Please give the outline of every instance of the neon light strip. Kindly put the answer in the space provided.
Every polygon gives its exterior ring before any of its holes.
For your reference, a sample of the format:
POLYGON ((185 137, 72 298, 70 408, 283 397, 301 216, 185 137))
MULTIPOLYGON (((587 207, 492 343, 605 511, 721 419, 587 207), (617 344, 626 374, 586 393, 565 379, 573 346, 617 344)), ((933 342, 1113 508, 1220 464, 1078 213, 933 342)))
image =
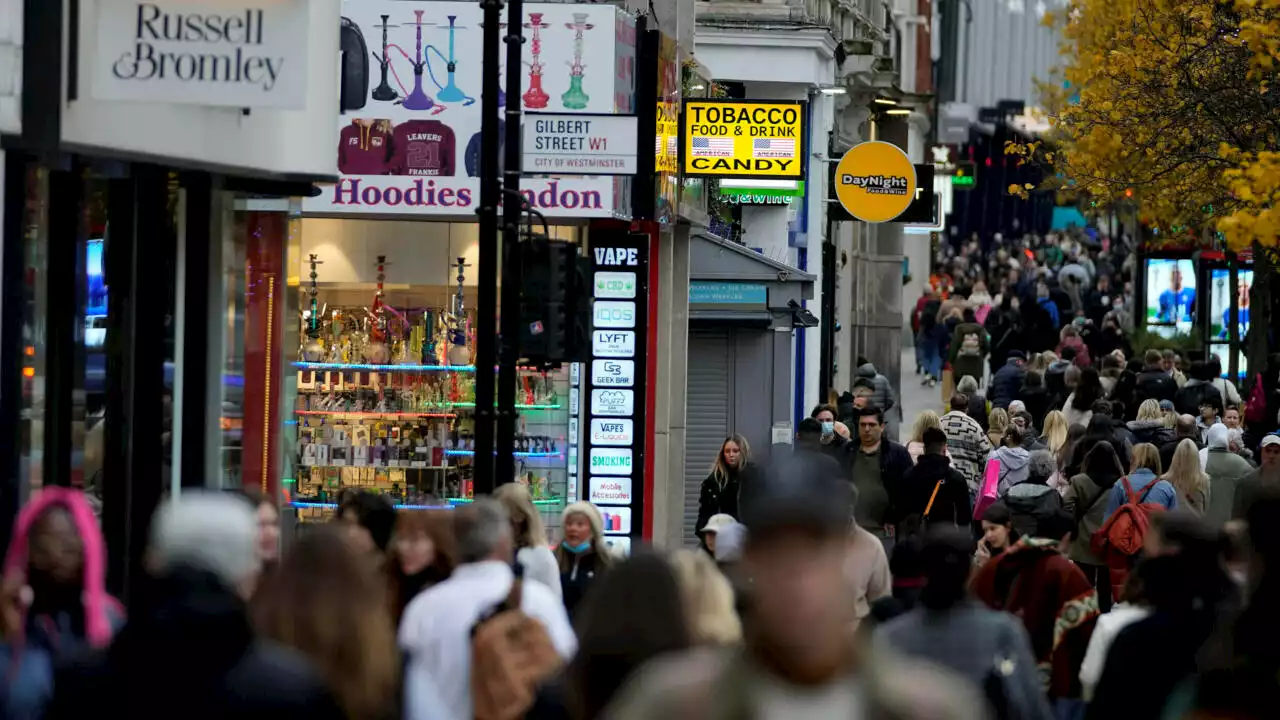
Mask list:
MULTIPOLYGON (((423 412, 402 412, 398 413, 390 412, 356 411, 337 411, 299 410, 293 412, 298 415, 383 415, 387 416, 400 415, 408 417, 454 417, 454 414, 435 414, 423 412)), ((435 409, 461 408, 465 409, 477 407, 475 403, 457 402, 459 403, 433 403, 428 406, 435 409)), ((547 410, 557 410, 563 407, 559 404, 516 404, 516 409, 547 410)))
MULTIPOLYGON (((324 503, 312 502, 294 501, 290 503, 290 507, 301 509, 338 509, 338 503, 324 503)), ((396 504, 395 507, 399 509, 412 510, 447 510, 452 509, 453 505, 418 505, 396 504)))
POLYGON ((460 366, 434 365, 404 365, 370 364, 322 363, 312 362, 296 362, 292 365, 301 370, 325 371, 323 370, 342 371, 400 372, 404 373, 425 372, 474 372, 476 368, 472 365, 460 366))
POLYGON ((419 418, 423 417, 432 418, 453 418, 457 415, 450 413, 408 413, 344 411, 320 411, 314 410, 302 411, 294 411, 296 415, 311 416, 350 416, 358 418, 419 418))
MULTIPOLYGON (((553 498, 549 499, 540 499, 532 500, 533 504, 538 505, 557 505, 564 502, 564 498, 553 498)), ((449 503, 456 504, 468 504, 474 502, 474 498, 445 498, 449 503)))
MULTIPOLYGON (((564 454, 560 452, 544 452, 540 453, 534 452, 514 452, 512 456, 527 458, 545 458, 560 457, 564 454)), ((474 451, 470 450, 445 450, 445 456, 474 456, 474 451)), ((495 451, 494 455, 497 455, 497 451, 495 451)))

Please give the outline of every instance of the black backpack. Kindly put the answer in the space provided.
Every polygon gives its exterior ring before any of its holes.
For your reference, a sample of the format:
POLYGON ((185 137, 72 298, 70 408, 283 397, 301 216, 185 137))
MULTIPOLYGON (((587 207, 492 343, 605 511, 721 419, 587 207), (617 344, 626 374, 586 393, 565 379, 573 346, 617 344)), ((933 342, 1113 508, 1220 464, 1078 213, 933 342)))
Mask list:
POLYGON ((358 25, 347 17, 342 17, 340 34, 341 70, 340 113, 364 108, 367 103, 369 78, 369 60, 370 54, 362 32, 358 25))

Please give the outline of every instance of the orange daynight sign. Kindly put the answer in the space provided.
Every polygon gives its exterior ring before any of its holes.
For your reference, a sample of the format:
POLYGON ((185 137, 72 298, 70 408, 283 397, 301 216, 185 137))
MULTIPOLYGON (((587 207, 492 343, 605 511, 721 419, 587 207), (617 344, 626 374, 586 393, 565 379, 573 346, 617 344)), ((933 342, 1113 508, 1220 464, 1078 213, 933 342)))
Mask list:
POLYGON ((914 165, 899 147, 885 142, 873 141, 859 144, 850 149, 838 163, 836 173, 836 195, 844 209, 857 219, 871 223, 891 222, 904 212, 915 197, 917 180, 914 165))

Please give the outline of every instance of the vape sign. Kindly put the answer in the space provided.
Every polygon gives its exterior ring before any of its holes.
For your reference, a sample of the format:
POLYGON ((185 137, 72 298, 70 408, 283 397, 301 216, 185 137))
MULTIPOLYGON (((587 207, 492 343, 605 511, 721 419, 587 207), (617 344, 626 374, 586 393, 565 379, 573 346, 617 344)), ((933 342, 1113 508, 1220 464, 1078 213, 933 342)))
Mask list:
POLYGON ((610 359, 597 359, 592 362, 592 384, 599 387, 631 387, 635 380, 635 362, 630 360, 610 359))
POLYGON ((648 316, 649 236, 614 227, 593 229, 590 237, 593 278, 593 323, 592 362, 584 368, 584 392, 589 392, 588 412, 583 438, 588 500, 601 506, 607 534, 624 536, 628 542, 644 533, 644 502, 646 475, 646 344, 650 320, 648 316))

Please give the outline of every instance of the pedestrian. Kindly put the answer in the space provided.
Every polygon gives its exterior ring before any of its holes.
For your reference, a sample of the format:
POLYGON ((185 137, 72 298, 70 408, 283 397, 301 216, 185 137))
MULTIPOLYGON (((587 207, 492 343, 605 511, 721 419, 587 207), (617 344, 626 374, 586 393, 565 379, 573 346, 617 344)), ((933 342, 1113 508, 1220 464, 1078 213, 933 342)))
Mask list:
POLYGON ((1280 487, 1280 435, 1272 433, 1262 437, 1259 453, 1261 461, 1259 467, 1239 482, 1237 486, 1232 516, 1233 519, 1242 519, 1247 515, 1249 506, 1260 493, 1272 487, 1280 487))
POLYGON ((1087 426, 1093 414, 1093 404, 1099 400, 1103 399, 1104 395, 1097 369, 1089 367, 1081 370, 1079 382, 1065 400, 1063 411, 1068 424, 1079 424, 1087 426))
POLYGON ((1210 356, 1208 374, 1212 376, 1211 383, 1219 392, 1224 404, 1237 407, 1242 404, 1243 400, 1235 384, 1227 378, 1221 365, 1220 359, 1216 356, 1210 356))
POLYGON ((864 357, 858 357, 857 378, 866 380, 872 383, 873 394, 870 401, 887 414, 896 406, 896 399, 891 384, 886 376, 880 373, 876 366, 864 357))
POLYGON ((1005 410, 997 407, 991 410, 988 416, 987 430, 988 438, 992 445, 999 445, 1002 441, 1005 430, 1011 425, 1009 413, 1005 410))
POLYGON ((965 394, 957 393, 951 397, 951 410, 940 418, 941 427, 947 437, 948 453, 954 467, 965 477, 969 487, 971 498, 975 498, 979 491, 983 468, 988 455, 992 449, 991 443, 979 424, 965 413, 970 399, 965 394))
POLYGON ((1101 676, 1114 638, 1125 628, 1149 616, 1151 612, 1143 590, 1144 565, 1140 562, 1133 572, 1128 574, 1123 595, 1124 599, 1111 606, 1109 610, 1102 611, 1097 620, 1080 671, 1080 678, 1084 699, 1091 701, 1098 682, 1101 676))
POLYGON ((729 582, 717 567, 715 560, 705 554, 686 549, 677 549, 670 557, 680 589, 686 619, 688 623, 693 643, 700 646, 736 646, 742 641, 742 624, 735 608, 735 593, 729 582))
POLYGON ((991 402, 994 407, 1007 409, 1011 402, 1021 398, 1021 389, 1027 375, 1025 359, 1025 354, 1020 350, 1007 350, 1007 359, 1002 367, 994 371, 991 383, 991 402))
POLYGON ((540 513, 534 505, 526 485, 518 483, 505 483, 495 490, 494 497, 508 513, 516 548, 516 561, 522 566, 525 578, 541 584, 550 590, 557 600, 563 600, 559 564, 552 552, 540 513))
POLYGON ((392 610, 391 616, 397 628, 406 607, 418 593, 448 578, 456 563, 456 552, 451 530, 451 516, 444 510, 405 511, 398 514, 395 533, 391 546, 389 568, 389 600, 392 610))
POLYGON ((1132 493, 1139 499, 1140 504, 1153 504, 1162 506, 1167 510, 1176 509, 1179 505, 1176 491, 1169 482, 1161 478, 1162 468, 1158 450, 1152 445, 1143 443, 1134 447, 1130 471, 1122 483, 1114 484, 1108 498, 1107 509, 1105 514, 1108 519, 1122 506, 1130 502, 1128 493, 1132 493))
POLYGON ((1092 363, 1088 348, 1081 335, 1079 326, 1073 324, 1062 328, 1059 335, 1059 343, 1055 351, 1062 357, 1064 348, 1071 347, 1074 351, 1073 363, 1082 369, 1091 367, 1092 363))
POLYGON ((1030 413, 1024 410, 1020 410, 1011 414, 1011 424, 1018 429, 1022 436, 1022 447, 1030 452, 1049 449, 1047 443, 1041 439, 1030 413))
POLYGON ((974 554, 973 562, 975 569, 981 567, 1013 546, 1020 539, 1017 531, 1013 526, 1012 514, 1006 504, 997 502, 987 508, 980 521, 981 537, 974 554))
POLYGON ((299 536, 275 573, 268 575, 254 596, 251 609, 255 627, 261 636, 302 653, 318 670, 347 717, 374 720, 393 720, 400 717, 399 697, 401 660, 396 644, 396 630, 387 612, 386 585, 378 580, 377 572, 336 528, 322 527, 299 536))
POLYGON ((925 584, 920 594, 919 607, 885 624, 876 631, 876 641, 895 651, 945 667, 968 680, 973 686, 986 689, 988 702, 997 717, 1051 720, 1052 716, 1026 630, 1012 615, 991 610, 968 598, 969 560, 975 545, 967 532, 955 527, 938 527, 930 530, 921 552, 925 584))
POLYGON ((956 391, 966 395, 969 399, 965 412, 976 421, 985 433, 988 429, 989 407, 985 397, 981 392, 979 384, 976 378, 965 374, 956 385, 956 391))
POLYGON ((802 453, 776 460, 760 490, 742 509, 749 536, 743 562, 753 581, 749 612, 751 631, 745 635, 743 650, 715 649, 680 654, 653 661, 616 697, 605 715, 613 720, 648 720, 653 718, 754 717, 763 720, 784 720, 808 717, 925 717, 954 720, 982 717, 979 697, 962 682, 948 674, 893 657, 873 658, 858 652, 852 630, 856 611, 849 601, 846 569, 853 549, 849 542, 849 518, 853 510, 850 485, 842 476, 838 463, 818 454, 802 453))
POLYGON ((893 502, 897 484, 912 465, 909 454, 905 447, 884 436, 883 411, 873 408, 863 408, 858 417, 858 443, 849 443, 850 463, 852 470, 852 483, 861 498, 854 510, 857 525, 880 539, 887 549, 891 549, 896 513, 893 502))
POLYGON ((258 490, 252 488, 232 489, 231 494, 242 497, 255 508, 258 524, 259 555, 262 561, 264 574, 270 573, 280 559, 280 516, 276 503, 258 490))
POLYGON ((666 558, 654 552, 640 552, 618 564, 614 571, 602 579, 598 591, 584 602, 578 625, 580 644, 577 652, 564 670, 563 678, 553 685, 571 720, 589 720, 613 716, 605 711, 609 704, 648 661, 682 652, 695 646, 694 635, 677 568, 666 558))
POLYGON ((1144 369, 1137 377, 1137 392, 1139 401, 1147 399, 1154 399, 1158 401, 1174 401, 1178 388, 1177 384, 1165 368, 1163 356, 1159 350, 1151 349, 1144 354, 1144 369))
POLYGON ((605 574, 613 563, 614 558, 607 544, 601 512, 590 502, 576 502, 568 505, 562 513, 562 539, 555 551, 559 571, 564 605, 570 617, 574 616, 578 605, 598 576, 605 574))
POLYGON ((1067 443, 1071 425, 1067 421, 1065 416, 1060 410, 1053 410, 1046 414, 1043 422, 1042 435, 1049 451, 1058 457, 1067 443))
POLYGON ((947 437, 940 428, 929 428, 924 433, 924 452, 916 464, 902 476, 898 490, 898 537, 902 536, 908 523, 914 526, 938 524, 948 524, 967 527, 971 523, 972 515, 967 481, 963 475, 952 467, 947 454, 947 437))
MULTIPOLYGON (((712 465, 710 475, 701 483, 698 514, 695 530, 700 530, 711 516, 723 513, 737 518, 744 486, 749 486, 758 471, 751 460, 751 449, 746 439, 740 435, 735 434, 725 439, 712 465)), ((831 421, 834 436, 834 415, 831 421)))
POLYGON ((366 490, 359 490, 346 492, 340 501, 335 517, 335 522, 345 526, 351 540, 359 550, 368 556, 375 565, 380 566, 384 562, 394 529, 396 520, 394 506, 385 496, 366 490))
POLYGON ((1126 368, 1120 372, 1111 391, 1106 395, 1112 404, 1120 406, 1114 415, 1117 420, 1126 421, 1135 419, 1141 402, 1138 395, 1137 386, 1137 375, 1126 368))
POLYGON ((1207 509, 1204 513, 1204 518, 1211 527, 1220 528, 1231 519, 1234 510, 1237 486, 1254 471, 1254 467, 1246 460, 1229 450, 1229 430, 1220 423, 1212 426, 1209 430, 1207 447, 1200 451, 1204 456, 1204 471, 1209 480, 1207 509))
POLYGON ((1098 593, 1100 611, 1105 613, 1111 609, 1112 600, 1110 572, 1104 559, 1092 549, 1092 539, 1109 517, 1106 511, 1112 489, 1124 474, 1122 464, 1111 443, 1105 440, 1095 444, 1086 457, 1080 473, 1073 476, 1063 495, 1063 509, 1076 520, 1077 528, 1067 555, 1084 573, 1098 593))
POLYGON ((1136 419, 1127 423, 1126 426, 1133 435, 1135 443, 1148 443, 1160 447, 1174 440, 1174 432, 1170 429, 1165 427, 1163 415, 1160 409, 1158 401, 1148 398, 1139 405, 1136 419))
POLYGON ((1197 416, 1202 413, 1201 408, 1207 405, 1215 408, 1220 412, 1223 405, 1221 393, 1211 384, 1212 376, 1212 371, 1208 365, 1202 361, 1196 361, 1191 364, 1190 377, 1179 389, 1175 395, 1174 400, 1175 407, 1179 413, 1197 416))
POLYGON ((1203 469, 1196 446, 1190 439, 1183 439, 1178 445, 1169 468, 1162 477, 1172 485, 1182 508, 1198 516, 1204 516, 1209 509, 1210 485, 1210 477, 1203 469))
POLYGON ((941 308, 941 300, 935 288, 931 288, 930 298, 920 312, 919 326, 916 335, 917 360, 921 363, 924 377, 921 384, 934 388, 942 376, 942 356, 939 344, 940 336, 938 314, 941 308))
POLYGON ((956 324, 951 337, 949 360, 957 377, 971 376, 976 379, 982 378, 987 355, 989 351, 989 339, 985 329, 977 322, 972 310, 965 310, 962 322, 956 324))
MULTIPOLYGON (((459 564, 449 579, 419 594, 407 607, 399 631, 399 647, 408 656, 405 671, 405 720, 473 717, 472 631, 481 619, 502 608, 518 579, 513 571, 515 543, 507 513, 495 499, 481 498, 452 512, 459 564)), ((535 582, 521 583, 518 608, 542 626, 556 653, 565 660, 573 656, 578 645, 564 608, 550 590, 535 582)), ((527 667, 524 672, 532 674, 535 670, 527 667)), ((567 512, 581 503, 568 506, 567 512)))
POLYGON ((925 409, 918 414, 912 428, 910 439, 906 446, 908 452, 914 463, 918 463, 920 457, 924 452, 924 433, 931 428, 941 429, 940 420, 937 414, 932 410, 925 409))
POLYGON ((719 531, 736 523, 736 519, 726 514, 721 513, 711 517, 697 534, 701 543, 701 547, 709 557, 715 557, 716 550, 718 545, 719 531))
MULTIPOLYGON (((1178 445, 1182 439, 1191 439, 1201 449, 1204 445, 1195 418, 1189 415, 1180 415, 1174 427, 1174 439, 1159 447, 1162 465, 1166 467, 1172 463, 1172 457, 1178 445)), ((1207 456, 1201 458, 1202 464, 1207 460, 1207 456)))
POLYGON ((1057 717, 1077 717, 1082 694, 1078 674, 1098 612, 1097 595, 1085 574, 1061 553, 1061 549, 1075 531, 1075 524, 1070 515, 1060 511, 1037 519, 1034 531, 1028 536, 1024 536, 1009 550, 984 565, 972 579, 972 588, 977 598, 992 609, 1006 611, 1020 618, 1028 633, 1044 686, 1057 717))
POLYGON ((1090 719, 1156 720, 1161 717, 1173 691, 1196 672, 1197 660, 1221 617, 1221 612, 1234 602, 1235 589, 1222 564, 1220 534, 1199 518, 1184 512, 1153 515, 1142 569, 1142 590, 1151 613, 1121 630, 1113 642, 1086 716, 1090 719))
POLYGON ((102 535, 82 491, 59 487, 45 487, 36 492, 18 514, 5 558, 2 594, 3 614, 0 618, 0 672, 5 673, 0 683, 0 709, 6 718, 40 718, 54 690, 54 671, 58 664, 82 651, 105 648, 124 621, 124 607, 105 591, 106 557, 102 535))
MULTIPOLYGON (((348 717, 323 678, 301 653, 259 635, 251 621, 248 606, 261 572, 258 523, 251 505, 226 493, 187 489, 176 499, 166 501, 152 517, 146 577, 135 600, 130 619, 108 649, 77 657, 62 668, 56 680, 57 693, 45 717, 49 720, 76 720, 89 717, 154 718, 179 716, 196 720, 247 719, 342 720, 348 717)), ((368 612, 387 621, 386 609, 377 606, 368 612)), ((344 607, 335 610, 339 619, 352 610, 344 607)), ((360 552, 365 569, 375 569, 360 552)), ((329 592, 333 588, 318 585, 315 592, 329 592)))

